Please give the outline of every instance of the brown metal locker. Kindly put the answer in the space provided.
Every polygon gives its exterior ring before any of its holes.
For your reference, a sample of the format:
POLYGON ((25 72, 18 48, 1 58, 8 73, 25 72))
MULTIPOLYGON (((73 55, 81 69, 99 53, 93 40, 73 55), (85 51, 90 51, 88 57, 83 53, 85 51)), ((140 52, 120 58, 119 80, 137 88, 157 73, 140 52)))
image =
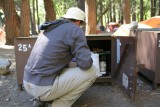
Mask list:
POLYGON ((160 84, 160 31, 155 31, 151 29, 146 29, 141 30, 138 30, 137 33, 137 45, 136 52, 137 56, 136 56, 138 67, 139 65, 139 72, 145 76, 146 77, 153 82, 153 88, 156 89, 158 84, 160 84))
MULTIPOLYGON (((96 81, 99 82, 113 82, 113 77, 116 77, 116 80, 119 81, 119 82, 125 91, 133 98, 135 94, 136 80, 136 71, 134 67, 135 67, 135 57, 132 57, 135 55, 135 51, 134 45, 135 47, 134 39, 129 37, 113 37, 110 35, 93 35, 91 36, 87 36, 86 35, 88 44, 91 50, 93 50, 93 48, 102 48, 106 51, 110 51, 110 55, 109 59, 107 63, 108 67, 107 71, 108 71, 110 75, 108 76, 99 77, 96 81), (128 48, 125 47, 128 46, 128 48)), ((16 62, 17 76, 17 80, 19 88, 19 90, 22 90, 23 79, 24 67, 26 63, 32 49, 37 38, 35 37, 27 37, 29 38, 23 37, 18 37, 20 38, 15 38, 15 48, 16 62)))
POLYGON ((22 90, 23 79, 24 69, 26 63, 32 49, 34 45, 36 38, 34 37, 18 37, 17 39, 16 37, 14 41, 15 51, 16 67, 17 79, 17 81, 19 90, 22 90))

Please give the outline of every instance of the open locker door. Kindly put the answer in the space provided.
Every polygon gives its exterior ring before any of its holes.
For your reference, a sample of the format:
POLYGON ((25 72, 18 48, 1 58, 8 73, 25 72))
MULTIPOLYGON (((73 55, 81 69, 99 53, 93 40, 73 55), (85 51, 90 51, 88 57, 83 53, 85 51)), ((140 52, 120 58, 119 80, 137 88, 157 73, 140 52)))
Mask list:
POLYGON ((136 61, 135 46, 135 38, 131 37, 120 37, 116 39, 117 41, 117 65, 118 63, 117 67, 116 72, 114 76, 115 76, 116 80, 122 88, 126 94, 134 100, 135 99, 135 95, 137 82, 137 78, 138 70, 136 65, 136 61))

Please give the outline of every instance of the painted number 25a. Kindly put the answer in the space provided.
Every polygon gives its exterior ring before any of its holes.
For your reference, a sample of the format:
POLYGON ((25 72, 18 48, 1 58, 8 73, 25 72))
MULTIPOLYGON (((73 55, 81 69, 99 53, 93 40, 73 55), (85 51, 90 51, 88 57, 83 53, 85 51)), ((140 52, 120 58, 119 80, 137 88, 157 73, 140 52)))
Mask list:
POLYGON ((24 52, 28 51, 28 48, 31 48, 31 45, 29 44, 18 44, 18 51, 23 51, 24 52))

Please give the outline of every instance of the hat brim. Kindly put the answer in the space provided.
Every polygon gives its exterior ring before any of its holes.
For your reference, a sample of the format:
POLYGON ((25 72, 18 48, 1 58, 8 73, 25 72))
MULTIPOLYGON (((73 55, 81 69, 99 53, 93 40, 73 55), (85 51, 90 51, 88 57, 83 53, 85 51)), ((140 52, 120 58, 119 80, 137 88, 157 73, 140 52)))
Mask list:
POLYGON ((85 20, 82 20, 76 17, 74 17, 70 15, 65 14, 65 15, 62 16, 62 18, 71 19, 79 20, 84 22, 85 23, 86 23, 85 20))

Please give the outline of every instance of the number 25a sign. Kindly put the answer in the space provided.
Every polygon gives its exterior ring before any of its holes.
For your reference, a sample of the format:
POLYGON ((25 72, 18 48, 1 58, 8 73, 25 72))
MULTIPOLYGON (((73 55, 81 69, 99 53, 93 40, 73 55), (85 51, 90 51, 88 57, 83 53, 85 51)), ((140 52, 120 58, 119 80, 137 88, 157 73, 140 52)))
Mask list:
POLYGON ((22 43, 18 44, 18 51, 27 52, 29 48, 30 50, 32 48, 31 44, 20 44, 22 43))

